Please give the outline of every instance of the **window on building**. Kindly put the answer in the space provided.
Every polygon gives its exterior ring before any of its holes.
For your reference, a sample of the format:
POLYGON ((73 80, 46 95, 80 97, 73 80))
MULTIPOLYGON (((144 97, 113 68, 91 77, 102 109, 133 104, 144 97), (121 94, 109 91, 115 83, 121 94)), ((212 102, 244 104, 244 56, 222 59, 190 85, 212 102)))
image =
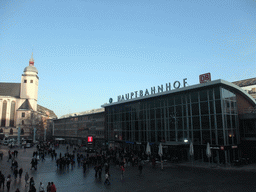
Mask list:
POLYGON ((7 101, 5 101, 7 100, 3 101, 2 110, 2 117, 1 126, 4 127, 6 126, 6 117, 7 105, 7 101))
POLYGON ((13 135, 13 129, 11 127, 10 131, 10 135, 13 135))
POLYGON ((14 123, 15 111, 15 101, 12 101, 11 104, 11 108, 10 121, 10 127, 14 127, 14 123))
POLYGON ((22 127, 21 131, 21 135, 24 135, 24 129, 22 127))
POLYGON ((27 83, 27 80, 24 80, 24 83, 27 83))
POLYGON ((33 83, 33 80, 30 80, 30 83, 33 83))
POLYGON ((22 112, 22 117, 25 117, 25 112, 22 112))
POLYGON ((1 133, 3 133, 3 129, 1 127, 0 132, 1 133))

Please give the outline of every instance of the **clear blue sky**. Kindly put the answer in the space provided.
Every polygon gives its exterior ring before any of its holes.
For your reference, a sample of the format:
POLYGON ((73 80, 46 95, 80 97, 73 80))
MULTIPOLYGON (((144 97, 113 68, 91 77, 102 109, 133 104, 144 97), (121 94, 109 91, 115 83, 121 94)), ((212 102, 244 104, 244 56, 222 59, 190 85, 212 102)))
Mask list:
POLYGON ((210 1, 198 0, 48 0, 0 0, 0 82, 19 82, 24 69, 28 64, 33 48, 35 65, 39 72, 39 91, 38 104, 53 110, 58 116, 98 108, 112 97, 116 101, 118 95, 145 89, 186 78, 189 85, 198 84, 200 74, 210 72, 213 80, 218 79, 223 79, 230 82, 255 77, 256 73, 255 55, 256 47, 256 0, 216 0, 210 1))

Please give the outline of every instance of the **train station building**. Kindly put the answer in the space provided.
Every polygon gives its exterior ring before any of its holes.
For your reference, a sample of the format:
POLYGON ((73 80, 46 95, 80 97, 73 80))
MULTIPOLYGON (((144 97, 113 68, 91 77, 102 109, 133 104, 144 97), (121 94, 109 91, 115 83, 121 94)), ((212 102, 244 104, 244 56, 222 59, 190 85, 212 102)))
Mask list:
MULTIPOLYGON (((194 159, 200 161, 208 161, 206 154, 206 144, 210 144, 212 151, 211 161, 217 163, 231 163, 236 159, 249 155, 248 150, 248 146, 255 146, 256 136, 256 101, 249 92, 243 89, 239 82, 233 83, 220 79, 219 80, 209 81, 191 86, 187 86, 186 79, 181 82, 177 81, 149 89, 132 92, 128 94, 117 96, 117 100, 115 103, 111 97, 108 103, 101 106, 105 108, 105 138, 108 142, 110 147, 123 147, 135 150, 145 151, 147 142, 151 145, 152 154, 157 154, 159 144, 162 143, 164 152, 163 156, 167 159, 177 158, 181 161, 186 161, 190 159, 189 150, 190 143, 193 142, 194 148, 194 159)), ((256 153, 255 147, 251 147, 250 152, 256 153)), ((256 85, 256 79, 251 79, 252 84, 256 85)), ((253 154, 250 158, 256 160, 253 154)))

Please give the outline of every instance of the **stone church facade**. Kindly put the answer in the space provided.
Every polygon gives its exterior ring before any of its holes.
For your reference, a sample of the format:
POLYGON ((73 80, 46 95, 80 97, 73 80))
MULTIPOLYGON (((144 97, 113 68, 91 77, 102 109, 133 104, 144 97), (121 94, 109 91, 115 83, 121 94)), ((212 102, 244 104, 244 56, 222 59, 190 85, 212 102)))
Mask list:
POLYGON ((49 119, 58 118, 53 111, 46 108, 37 104, 38 94, 38 86, 39 82, 38 71, 34 65, 33 52, 31 58, 29 61, 29 66, 25 67, 25 68, 21 77, 21 83, 0 83, 0 139, 3 139, 4 137, 13 138, 17 137, 18 133, 18 127, 22 128, 21 129, 21 137, 27 138, 32 136, 33 132, 32 133, 33 128, 38 128, 40 127, 46 129, 47 127, 47 120, 49 119))

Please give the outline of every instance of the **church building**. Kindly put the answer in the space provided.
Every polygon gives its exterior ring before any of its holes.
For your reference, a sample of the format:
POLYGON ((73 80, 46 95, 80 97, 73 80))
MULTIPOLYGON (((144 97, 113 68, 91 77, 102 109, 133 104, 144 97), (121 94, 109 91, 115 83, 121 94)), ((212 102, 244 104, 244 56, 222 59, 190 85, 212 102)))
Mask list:
POLYGON ((18 135, 18 128, 20 125, 21 131, 20 133, 22 138, 31 138, 34 128, 41 129, 47 129, 47 120, 50 119, 57 118, 54 112, 44 107, 37 104, 38 96, 38 86, 39 82, 38 71, 34 65, 33 52, 31 58, 29 61, 29 66, 25 67, 25 68, 21 77, 21 83, 0 83, 0 139, 3 139, 4 137, 11 138, 16 138, 18 135))

